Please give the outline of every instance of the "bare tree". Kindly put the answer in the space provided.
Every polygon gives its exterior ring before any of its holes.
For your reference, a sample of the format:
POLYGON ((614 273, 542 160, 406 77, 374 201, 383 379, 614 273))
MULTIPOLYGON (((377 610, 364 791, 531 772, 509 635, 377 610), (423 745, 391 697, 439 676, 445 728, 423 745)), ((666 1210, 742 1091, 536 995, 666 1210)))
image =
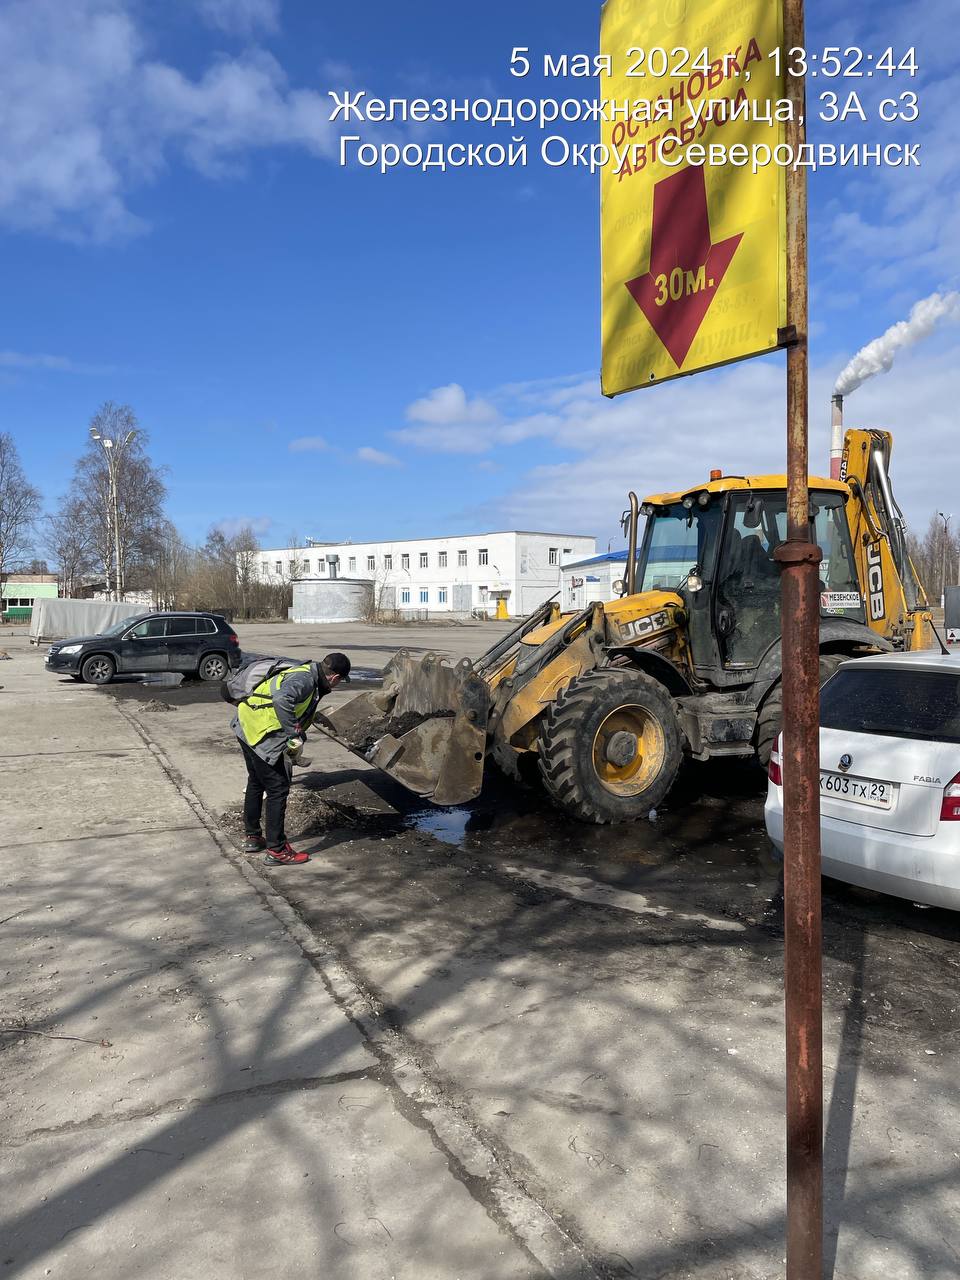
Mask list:
POLYGON ((40 513, 41 498, 40 491, 27 482, 12 435, 0 432, 0 581, 28 553, 31 536, 40 513))
POLYGON ((960 577, 960 539, 939 514, 934 513, 931 517, 926 532, 921 539, 912 533, 908 535, 908 550, 931 603, 938 604, 946 587, 954 585, 960 577))
POLYGON ((61 499, 55 512, 43 517, 43 544, 57 565, 61 592, 68 597, 73 596, 82 582, 83 576, 90 572, 95 563, 91 536, 81 504, 74 498, 68 496, 61 499))
POLYGON ((298 532, 292 532, 288 539, 288 546, 290 550, 290 557, 286 566, 286 580, 291 583, 299 580, 306 575, 309 562, 306 556, 306 544, 298 532))
POLYGON ((146 451, 148 438, 130 407, 107 401, 90 421, 91 438, 86 451, 77 462, 70 497, 80 505, 97 562, 103 567, 108 590, 116 599, 122 599, 130 573, 148 568, 155 543, 156 532, 164 519, 163 509, 166 493, 162 470, 154 465, 146 451))
POLYGON ((230 541, 235 563, 235 570, 241 616, 249 617, 252 599, 259 578, 258 571, 259 544, 251 528, 247 526, 239 531, 230 541))
POLYGON ((178 595, 178 604, 190 608, 230 610, 237 617, 284 617, 291 602, 290 582, 262 581, 259 572, 260 547, 252 529, 247 525, 228 537, 220 527, 211 528, 203 545, 197 549, 191 568, 178 595))
POLYGON ((195 568, 196 552, 182 537, 171 521, 163 519, 151 530, 149 548, 146 553, 142 569, 144 581, 151 588, 156 608, 171 609, 181 603, 181 598, 195 568))

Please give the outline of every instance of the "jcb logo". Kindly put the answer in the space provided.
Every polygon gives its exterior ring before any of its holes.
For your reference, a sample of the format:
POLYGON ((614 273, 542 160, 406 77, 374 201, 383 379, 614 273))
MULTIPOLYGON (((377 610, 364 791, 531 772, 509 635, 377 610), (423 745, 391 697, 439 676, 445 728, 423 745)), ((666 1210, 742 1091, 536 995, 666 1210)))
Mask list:
POLYGON ((621 624, 620 628, 622 635, 626 638, 637 638, 651 634, 670 625, 670 614, 666 611, 660 611, 652 615, 621 624))
POLYGON ((870 605, 870 615, 872 620, 877 621, 882 620, 886 613, 883 576, 881 563, 880 544, 874 543, 867 546, 867 583, 870 605))

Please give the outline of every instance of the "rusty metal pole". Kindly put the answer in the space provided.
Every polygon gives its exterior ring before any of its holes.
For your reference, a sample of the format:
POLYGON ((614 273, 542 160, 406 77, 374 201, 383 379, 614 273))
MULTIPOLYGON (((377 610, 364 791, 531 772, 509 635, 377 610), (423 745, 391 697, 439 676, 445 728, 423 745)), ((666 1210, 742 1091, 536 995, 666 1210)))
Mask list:
MULTIPOLYGON (((822 1084, 821 887, 819 811, 819 548, 811 540, 808 487, 808 384, 807 201, 805 168, 786 168, 787 270, 787 321, 794 334, 787 352, 787 540, 775 553, 782 570, 782 607, 784 852, 787 1198, 786 1280, 822 1280, 823 1099, 822 1084)), ((786 75, 786 94, 793 104, 793 119, 786 125, 786 141, 795 152, 804 141, 805 89, 803 78, 786 75)), ((804 47, 804 0, 784 0, 784 50, 804 47)))

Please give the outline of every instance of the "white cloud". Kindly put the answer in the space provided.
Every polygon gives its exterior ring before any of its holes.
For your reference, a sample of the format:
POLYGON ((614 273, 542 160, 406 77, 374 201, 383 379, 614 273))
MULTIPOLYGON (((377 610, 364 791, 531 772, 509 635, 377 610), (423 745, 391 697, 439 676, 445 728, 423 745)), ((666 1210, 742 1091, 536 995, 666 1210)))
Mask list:
POLYGON ((279 20, 280 0, 199 0, 199 12, 207 23, 226 31, 248 36, 258 29, 272 32, 277 29, 279 20))
POLYGON ((490 447, 495 434, 490 430, 500 417, 499 411, 490 401, 481 397, 469 398, 461 384, 452 383, 433 389, 424 397, 413 402, 406 408, 405 417, 412 425, 390 433, 393 437, 404 444, 440 452, 467 453, 482 453, 490 447))
POLYGON ((402 465, 399 459, 390 454, 369 446, 364 446, 357 449, 356 456, 359 461, 379 466, 394 467, 402 465))
POLYGON ((327 451, 330 447, 326 440, 321 436, 317 435, 315 436, 309 436, 299 437, 291 441, 288 446, 289 452, 320 452, 327 451))
MULTIPOLYGON (((131 0, 10 0, 0 11, 0 217, 5 226, 83 240, 105 241, 141 233, 147 226, 128 205, 131 189, 155 179, 173 159, 181 158, 209 176, 231 171, 252 148, 282 145, 300 147, 320 156, 332 156, 335 140, 325 97, 316 91, 290 87, 280 63, 262 50, 251 50, 236 58, 220 57, 194 79, 173 66, 148 58, 145 37, 134 17, 144 11, 131 0)), ((267 13, 270 5, 248 3, 248 14, 267 13)), ((235 1, 222 7, 237 15, 246 7, 235 1)))
MULTIPOLYGON (((563 527, 618 539, 618 520, 631 487, 641 496, 683 488, 701 482, 714 466, 729 474, 782 474, 785 463, 785 379, 782 356, 748 362, 608 401, 600 396, 596 377, 576 383, 564 380, 562 401, 558 404, 554 379, 542 383, 542 408, 538 413, 527 385, 500 422, 485 431, 485 448, 497 447, 497 460, 518 475, 511 492, 472 508, 471 520, 507 527, 563 527), (536 438, 545 461, 523 473, 510 445, 536 438)), ((889 428, 894 434, 893 483, 910 525, 921 530, 937 505, 949 511, 958 455, 955 406, 960 400, 960 364, 947 331, 921 348, 903 352, 891 374, 874 378, 850 396, 846 406, 847 425, 889 428)), ((843 357, 813 370, 810 401, 811 471, 828 475, 830 392, 843 357)), ((434 448, 442 447, 444 428, 437 426, 434 448)), ((490 394, 499 401, 504 388, 490 394)))
POLYGON ((40 353, 24 353, 8 350, 0 351, 0 368, 27 371, 35 370, 79 374, 103 374, 113 372, 113 366, 98 366, 81 363, 66 357, 40 353))

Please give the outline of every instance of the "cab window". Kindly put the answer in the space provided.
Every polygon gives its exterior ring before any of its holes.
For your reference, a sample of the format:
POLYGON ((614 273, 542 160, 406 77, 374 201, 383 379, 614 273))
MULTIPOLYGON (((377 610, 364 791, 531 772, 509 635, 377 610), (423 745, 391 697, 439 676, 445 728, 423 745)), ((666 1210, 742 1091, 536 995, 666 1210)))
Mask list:
POLYGON ((721 514, 720 504, 715 502, 706 508, 696 505, 687 509, 680 503, 659 509, 650 517, 643 553, 644 557, 639 591, 658 589, 674 591, 684 584, 687 576, 696 569, 706 578, 710 575, 721 514))
MULTIPOLYGON (((731 500, 717 587, 717 629, 723 645, 726 663, 735 666, 754 666, 781 634, 780 570, 773 553, 786 537, 785 493, 754 493, 747 491, 731 500)), ((812 538, 822 548, 823 558, 820 565, 820 604, 823 612, 865 622, 865 618, 841 493, 811 493, 812 538)))

